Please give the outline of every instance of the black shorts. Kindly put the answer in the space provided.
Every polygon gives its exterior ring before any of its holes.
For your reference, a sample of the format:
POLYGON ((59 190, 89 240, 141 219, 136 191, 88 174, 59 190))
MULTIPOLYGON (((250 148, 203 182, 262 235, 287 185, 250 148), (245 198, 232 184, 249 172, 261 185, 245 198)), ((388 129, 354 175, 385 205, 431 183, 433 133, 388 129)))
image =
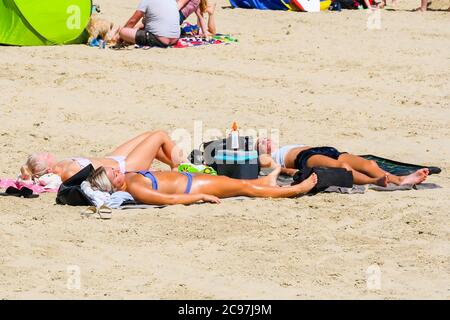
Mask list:
POLYGON ((333 159, 338 160, 339 156, 346 152, 340 152, 336 149, 332 147, 315 147, 303 151, 298 154, 295 161, 295 167, 300 170, 307 167, 306 163, 309 158, 314 155, 321 155, 326 156, 333 159))
POLYGON ((156 47, 167 48, 168 46, 160 41, 157 36, 149 32, 142 29, 141 29, 136 32, 135 41, 137 45, 144 46, 156 47))

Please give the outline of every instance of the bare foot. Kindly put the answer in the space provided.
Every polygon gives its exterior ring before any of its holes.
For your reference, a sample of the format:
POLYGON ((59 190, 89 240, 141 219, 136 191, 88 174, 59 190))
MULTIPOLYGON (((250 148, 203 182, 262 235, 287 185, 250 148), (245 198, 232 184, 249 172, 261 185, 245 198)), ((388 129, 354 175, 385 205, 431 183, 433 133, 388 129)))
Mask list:
POLYGON ((389 182, 388 174, 383 177, 378 179, 375 183, 376 185, 384 187, 388 187, 387 186, 389 182))
POLYGON ((296 185, 295 186, 300 194, 304 194, 310 191, 317 183, 318 179, 317 180, 317 176, 314 172, 312 175, 300 183, 296 185))
POLYGON ((428 7, 431 3, 431 2, 425 0, 421 0, 421 6, 418 8, 411 10, 413 11, 426 12, 428 7))
POLYGON ((269 185, 272 186, 278 186, 277 183, 277 179, 280 174, 281 170, 281 167, 279 166, 273 170, 267 177, 269 178, 269 185))
POLYGON ((430 171, 426 168, 423 169, 417 170, 417 171, 407 176, 400 177, 400 185, 413 184, 411 185, 419 184, 426 180, 430 171))
POLYGON ((258 185, 270 186, 277 187, 277 179, 280 174, 281 170, 281 167, 278 167, 276 168, 266 176, 258 179, 257 181, 259 182, 258 185))

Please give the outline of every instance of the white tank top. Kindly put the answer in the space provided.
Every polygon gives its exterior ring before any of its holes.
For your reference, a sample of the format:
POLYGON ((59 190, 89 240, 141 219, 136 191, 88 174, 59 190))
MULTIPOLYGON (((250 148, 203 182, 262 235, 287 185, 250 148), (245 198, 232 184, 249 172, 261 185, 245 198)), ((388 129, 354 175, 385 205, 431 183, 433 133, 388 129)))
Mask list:
POLYGON ((292 145, 287 145, 280 148, 276 151, 271 154, 272 159, 278 164, 282 166, 284 169, 285 165, 285 157, 287 153, 291 150, 295 148, 301 147, 305 147, 307 145, 297 144, 290 144, 292 145))

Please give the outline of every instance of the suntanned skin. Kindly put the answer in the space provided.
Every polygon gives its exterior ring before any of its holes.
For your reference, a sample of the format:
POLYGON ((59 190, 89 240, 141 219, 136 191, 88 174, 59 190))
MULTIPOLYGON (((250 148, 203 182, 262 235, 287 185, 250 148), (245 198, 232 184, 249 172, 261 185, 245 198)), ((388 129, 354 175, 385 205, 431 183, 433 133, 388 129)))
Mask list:
MULTIPOLYGON (((198 7, 195 13, 197 17, 197 23, 200 28, 201 32, 201 34, 199 35, 208 36, 206 37, 216 34, 216 30, 215 17, 214 13, 215 9, 216 3, 211 3, 213 4, 208 4, 207 8, 205 12, 209 15, 208 21, 208 25, 206 26, 204 15, 198 7)), ((179 10, 186 6, 186 4, 190 1, 188 0, 177 0, 177 6, 179 10)))
MULTIPOLYGON (((109 156, 121 156, 125 157, 126 170, 131 171, 146 170, 150 168, 153 161, 156 159, 170 166, 173 170, 177 168, 178 164, 188 161, 170 138, 166 132, 159 130, 146 132, 124 143, 115 149, 109 156)), ((43 154, 48 166, 47 172, 56 174, 60 176, 62 181, 65 181, 80 171, 82 169, 76 161, 68 159, 57 162, 51 154, 43 154)), ((101 166, 119 169, 119 164, 114 159, 104 158, 88 158, 92 163, 95 169, 101 166)))
POLYGON ((270 198, 282 198, 298 196, 308 192, 317 184, 317 178, 315 174, 301 183, 294 186, 284 187, 280 187, 276 185, 276 180, 280 172, 280 168, 275 169, 269 176, 263 178, 251 180, 243 180, 233 179, 223 176, 214 176, 203 174, 193 175, 191 190, 189 194, 184 193, 188 181, 187 177, 177 172, 155 172, 153 173, 158 182, 158 190, 153 190, 151 180, 139 174, 133 173, 129 173, 123 174, 117 170, 110 168, 105 168, 108 177, 116 190, 127 191, 138 201, 148 204, 162 205, 183 204, 190 204, 202 201, 214 203, 220 203, 220 198, 224 198, 236 196, 242 196, 270 198))
MULTIPOLYGON (((306 163, 306 167, 325 167, 344 168, 352 172, 354 183, 362 185, 367 184, 375 184, 381 186, 387 186, 388 183, 393 183, 397 185, 414 184, 419 184, 426 180, 429 173, 429 169, 421 169, 407 176, 397 176, 383 170, 379 167, 375 161, 362 158, 348 153, 340 154, 337 160, 321 155, 314 155, 309 158, 306 163)), ((309 146, 290 149, 285 156, 285 162, 286 168, 281 172, 293 176, 297 170, 295 163, 296 158, 300 152, 310 149, 309 146)), ((268 138, 259 143, 263 143, 261 149, 268 151, 260 155, 259 159, 261 167, 273 167, 278 165, 272 158, 270 154, 272 151, 272 142, 268 138)))

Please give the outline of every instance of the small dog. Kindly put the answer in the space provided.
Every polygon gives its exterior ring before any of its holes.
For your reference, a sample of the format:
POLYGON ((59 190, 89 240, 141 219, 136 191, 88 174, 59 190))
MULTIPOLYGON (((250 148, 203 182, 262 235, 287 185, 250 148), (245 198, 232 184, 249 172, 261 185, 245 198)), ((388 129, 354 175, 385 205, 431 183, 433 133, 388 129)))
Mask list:
POLYGON ((97 39, 101 39, 105 41, 109 45, 116 45, 116 35, 118 32, 119 28, 112 23, 103 19, 99 16, 100 9, 99 6, 95 6, 95 12, 92 14, 86 29, 89 34, 88 44, 90 44, 92 40, 97 39))

